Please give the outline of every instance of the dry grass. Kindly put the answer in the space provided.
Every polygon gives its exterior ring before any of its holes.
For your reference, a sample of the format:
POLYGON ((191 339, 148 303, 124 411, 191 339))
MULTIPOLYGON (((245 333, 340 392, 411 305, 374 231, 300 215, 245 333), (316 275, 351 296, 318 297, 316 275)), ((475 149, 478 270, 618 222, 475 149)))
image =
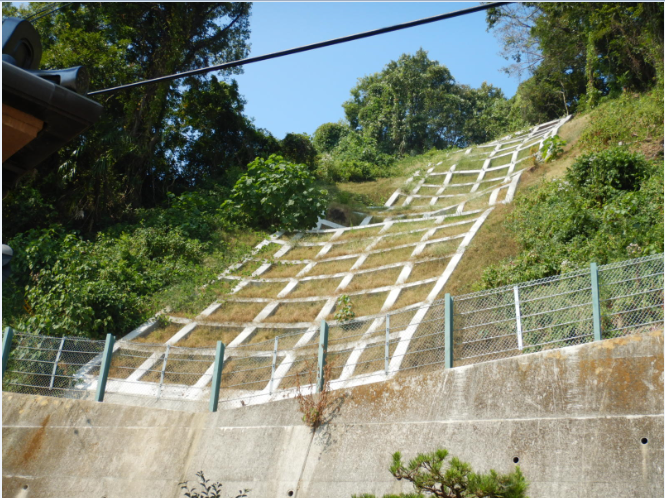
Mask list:
POLYGON ((419 256, 419 258, 435 258, 447 256, 453 253, 455 253, 461 242, 463 238, 457 238, 451 240, 429 244, 425 248, 419 256))
POLYGON ((152 352, 148 350, 144 351, 135 351, 122 348, 113 353, 111 363, 109 370, 108 378, 113 379, 126 379, 151 356, 152 352))
POLYGON ((488 192, 488 193, 481 195, 470 200, 465 204, 464 209, 467 210, 473 210, 487 208, 489 205, 489 200, 492 192, 488 192))
POLYGON ((306 233, 301 237, 296 238, 294 237, 302 232, 293 232, 291 233, 285 234, 280 237, 280 240, 289 241, 294 243, 303 242, 310 242, 314 243, 319 242, 325 242, 329 240, 332 236, 334 232, 312 233, 306 233))
POLYGON ((369 245, 370 241, 363 239, 355 240, 351 242, 335 245, 322 257, 330 258, 348 255, 353 254, 357 254, 363 252, 365 248, 369 245))
MULTIPOLYGON (((373 293, 350 296, 352 304, 352 308, 356 315, 358 317, 378 314, 383 306, 388 295, 388 292, 381 292, 379 293, 373 293)), ((328 319, 332 319, 333 312, 328 319)))
POLYGON ((409 260, 410 256, 413 251, 413 246, 399 249, 383 251, 379 253, 370 255, 363 263, 361 267, 363 269, 367 269, 379 267, 390 264, 409 260))
POLYGON ((164 373, 163 380, 164 384, 170 384, 193 385, 199 380, 214 361, 215 359, 214 354, 204 356, 202 355, 184 353, 171 350, 166 360, 166 365, 164 366, 163 355, 156 363, 149 372, 142 376, 141 381, 152 382, 160 382, 163 369, 164 373))
POLYGON ((344 231, 340 237, 335 240, 335 242, 348 240, 361 239, 376 236, 383 226, 377 226, 364 229, 360 229, 348 230, 344 231))
POLYGON ((255 391, 264 389, 270 380, 272 361, 272 357, 232 357, 225 360, 222 375, 221 386, 223 389, 246 390, 255 391))
POLYGON ((198 348, 212 348, 216 347, 217 342, 220 341, 227 345, 234 340, 243 329, 238 327, 229 328, 221 327, 215 327, 203 325, 199 325, 183 339, 177 343, 177 347, 198 348))
POLYGON ((282 256, 282 259, 287 260, 309 260, 314 259, 317 254, 319 253, 323 246, 295 246, 282 256))
POLYGON ((162 344, 166 342, 181 329, 185 326, 185 324, 171 323, 164 327, 159 327, 144 336, 135 337, 132 342, 146 343, 151 344, 162 344))
POLYGON ((260 276, 262 278, 285 278, 294 277, 307 265, 303 264, 291 264, 279 262, 275 262, 269 269, 260 276))
POLYGON ((321 301, 306 302, 300 303, 281 303, 273 314, 264 320, 264 322, 281 323, 311 322, 315 320, 325 303, 322 299, 321 301))
MULTIPOLYGON (((381 342, 382 343, 373 344, 366 347, 361 355, 358 359, 353 375, 355 376, 359 376, 379 371, 384 371, 385 367, 385 343, 381 342)), ((397 346, 397 341, 392 341, 389 345, 389 358, 391 358, 397 346)))
POLYGON ((410 231, 421 229, 428 229, 437 226, 437 223, 435 219, 429 219, 425 221, 405 222, 394 223, 385 233, 391 234, 392 233, 410 231))
POLYGON ((342 291, 345 293, 354 292, 382 287, 390 285, 394 285, 403 267, 397 267, 395 268, 365 273, 355 275, 347 287, 342 291))
POLYGON ((239 323, 250 322, 264 309, 267 303, 261 302, 232 302, 230 301, 225 303, 212 314, 208 317, 207 321, 218 322, 235 322, 239 323))
POLYGON ((457 235, 468 232, 471 228, 475 220, 472 220, 466 223, 459 225, 438 228, 430 238, 431 240, 445 237, 457 235))
POLYGON ((342 280, 341 278, 327 279, 319 279, 300 281, 298 284, 286 297, 291 298, 295 298, 321 296, 329 296, 334 294, 336 289, 342 280))
POLYGON ((450 258, 441 258, 441 259, 418 264, 415 265, 410 274, 407 283, 415 282, 441 276, 447 265, 450 258))
POLYGON ((495 264, 504 259, 517 255, 520 249, 518 244, 511 233, 503 226, 506 217, 513 209, 512 204, 508 205, 498 204, 488 218, 483 224, 467 248, 463 257, 460 261, 444 288, 445 292, 457 295, 471 292, 474 283, 480 280, 483 269, 491 264, 495 264))
POLYGON ((276 298, 279 293, 287 284, 287 282, 250 282, 250 283, 238 291, 235 296, 239 297, 258 298, 276 298))
POLYGON ((434 206, 430 207, 433 209, 438 209, 457 205, 464 201, 468 196, 464 195, 465 196, 448 197, 444 197, 438 198, 434 206))
POLYGON ((326 362, 330 367, 330 380, 338 379, 341 375, 350 355, 353 350, 345 350, 337 352, 328 352, 326 358, 326 362))
POLYGON ((343 192, 347 192, 358 195, 366 196, 366 198, 376 205, 383 205, 397 188, 401 187, 404 181, 404 177, 400 177, 382 178, 375 181, 355 183, 356 182, 340 183, 336 184, 337 189, 343 192))
POLYGON ((356 262, 357 258, 349 258, 340 260, 329 261, 318 263, 306 274, 309 276, 330 275, 349 271, 352 266, 356 262))
POLYGON ((539 142, 535 141, 521 150, 518 154, 518 160, 530 156, 534 155, 538 152, 539 148, 539 142))
MULTIPOLYGON (((285 329, 265 328, 257 328, 243 344, 243 345, 252 344, 257 344, 266 342, 265 347, 260 349, 273 351, 274 347, 274 338, 281 336, 294 331, 286 331, 285 329)), ((280 342, 280 347, 284 347, 280 342)), ((305 331, 302 329, 301 333, 305 331)))
POLYGON ((316 375, 315 371, 317 367, 316 353, 314 349, 312 354, 306 358, 300 357, 295 360, 279 385, 279 389, 286 389, 296 387, 296 376, 301 375, 301 383, 308 382, 304 379, 310 378, 316 379, 316 375))
POLYGON ((419 285, 406 288, 401 291, 398 298, 393 306, 394 309, 399 309, 414 304, 423 302, 426 298, 436 283, 428 283, 430 284, 419 285))
MULTIPOLYGON (((416 371, 420 372, 439 369, 443 368, 445 358, 444 354, 445 350, 445 338, 443 330, 439 330, 434 324, 424 324, 419 327, 410 343, 407 353, 402 360, 401 370, 413 368, 416 371)), ((442 329, 442 322, 438 326, 442 329)))
POLYGON ((396 235, 385 236, 374 246, 373 250, 379 249, 390 248, 402 245, 416 243, 420 241, 427 231, 428 230, 421 230, 416 232, 409 232, 396 235))
POLYGON ((428 206, 431 202, 432 198, 428 197, 416 197, 411 200, 410 206, 415 207, 424 206, 428 206))

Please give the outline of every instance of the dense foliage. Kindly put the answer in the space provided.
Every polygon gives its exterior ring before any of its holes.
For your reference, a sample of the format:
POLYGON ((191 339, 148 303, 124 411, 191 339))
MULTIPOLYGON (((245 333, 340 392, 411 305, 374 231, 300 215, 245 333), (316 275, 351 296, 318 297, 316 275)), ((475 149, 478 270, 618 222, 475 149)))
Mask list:
POLYGON ((228 210, 238 219, 245 223, 259 228, 292 230, 312 228, 325 211, 327 192, 316 187, 314 176, 305 165, 294 164, 277 155, 272 155, 267 159, 258 158, 250 164, 247 171, 238 181, 234 187, 229 200, 224 203, 223 208, 228 210))
POLYGON ((663 3, 602 3, 598 2, 576 3, 565 2, 541 3, 528 2, 489 9, 487 15, 488 28, 494 30, 504 44, 504 56, 513 62, 506 70, 512 74, 528 73, 530 77, 519 86, 515 112, 531 123, 547 121, 580 108, 594 107, 602 96, 615 96, 625 91, 643 91, 649 89, 656 81, 663 62, 663 3))
POLYGON ((489 288, 553 275, 587 265, 591 261, 601 264, 663 252, 663 164, 653 165, 641 155, 618 147, 580 156, 568 171, 564 178, 545 183, 527 194, 516 197, 516 208, 510 219, 510 228, 524 249, 514 260, 487 268, 483 275, 483 286, 489 288))
MULTIPOLYGON (((485 474, 473 472, 470 464, 463 462, 458 457, 452 457, 449 462, 445 461, 449 453, 444 449, 439 449, 432 453, 420 454, 404 465, 400 451, 394 454, 390 472, 397 480, 405 480, 412 483, 417 493, 394 495, 384 495, 384 498, 425 498, 425 496, 433 496, 443 498, 525 498, 528 485, 518 465, 513 473, 505 474, 500 474, 493 470, 485 474)), ((375 498, 371 494, 352 495, 356 498, 375 498)))

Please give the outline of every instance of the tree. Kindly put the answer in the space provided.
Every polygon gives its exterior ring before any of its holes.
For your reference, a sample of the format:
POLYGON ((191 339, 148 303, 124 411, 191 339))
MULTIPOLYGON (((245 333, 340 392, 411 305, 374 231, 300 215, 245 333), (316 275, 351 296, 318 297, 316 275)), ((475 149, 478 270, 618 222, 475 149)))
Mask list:
POLYGON ((317 151, 321 153, 330 153, 338 145, 340 141, 350 130, 348 125, 339 122, 337 123, 325 123, 318 127, 314 134, 313 140, 313 144, 317 151))
POLYGON ((651 87, 662 68, 663 48, 663 3, 531 3, 527 2, 487 9, 488 30, 492 28, 504 44, 503 55, 514 63, 506 68, 507 73, 519 76, 526 72, 536 78, 523 90, 522 101, 532 101, 525 107, 532 107, 536 116, 556 117, 575 110, 579 103, 593 107, 600 96, 620 93, 625 90, 641 91, 651 87), (541 107, 543 101, 547 109, 541 107))
POLYGON ((421 49, 414 55, 403 54, 397 61, 389 62, 383 71, 360 79, 358 84, 351 91, 352 98, 343 104, 350 127, 377 141, 380 152, 401 155, 411 153, 420 153, 433 147, 442 148, 457 144, 462 140, 461 131, 462 122, 459 107, 461 99, 456 90, 455 81, 447 68, 428 58, 426 51, 421 49))
POLYGON ((281 142, 281 152, 285 158, 293 162, 306 164, 310 169, 314 170, 316 165, 316 157, 317 153, 311 139, 307 134, 287 133, 283 140, 281 142))
POLYGON ((327 192, 316 188, 314 176, 305 165, 287 162, 283 157, 273 154, 267 159, 257 158, 248 166, 248 170, 237 182, 233 189, 231 198, 222 205, 222 209, 227 209, 238 219, 249 225, 263 228, 292 230, 313 228, 325 210, 327 192))
MULTIPOLYGON (((167 3, 76 3, 36 20, 34 24, 41 36, 44 50, 42 69, 59 68, 83 64, 90 68, 92 89, 98 89, 148 79, 241 58, 248 54, 249 18, 251 3, 167 3)), ((154 204, 164 197, 169 185, 177 180, 180 166, 173 153, 166 145, 171 142, 168 135, 177 132, 171 124, 182 94, 193 81, 207 78, 200 76, 186 81, 169 81, 96 97, 106 108, 103 117, 92 129, 62 150, 54 162, 60 166, 56 177, 50 179, 51 199, 60 211, 78 219, 77 224, 91 230, 105 217, 117 217, 128 208, 154 204)), ((40 9, 40 4, 29 4, 23 16, 40 9)), ((237 73, 242 69, 232 69, 221 74, 226 75, 237 73)))
MULTIPOLYGON (((416 494, 384 495, 384 498, 424 498, 424 494, 444 498, 525 498, 528 485, 518 465, 513 473, 505 474, 498 474, 494 469, 485 474, 473 472, 470 465, 453 456, 446 469, 444 466, 445 460, 448 456, 448 451, 444 449, 439 449, 432 453, 420 454, 405 466, 400 452, 394 454, 390 472, 396 479, 411 482, 415 488, 416 494)), ((353 498, 373 498, 373 495, 363 494, 353 498)))

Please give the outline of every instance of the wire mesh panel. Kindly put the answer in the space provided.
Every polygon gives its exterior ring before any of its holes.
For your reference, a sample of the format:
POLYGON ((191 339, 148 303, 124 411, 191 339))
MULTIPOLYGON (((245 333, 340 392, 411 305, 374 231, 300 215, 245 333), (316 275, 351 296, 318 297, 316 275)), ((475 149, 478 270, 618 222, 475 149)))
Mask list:
POLYGON ((453 328, 455 365, 461 365, 511 356, 519 353, 519 349, 516 322, 515 292, 513 288, 504 287, 499 289, 471 294, 454 298, 453 328))
POLYGON ((587 271, 572 273, 524 284, 518 286, 519 320, 522 330, 524 348, 522 352, 528 353, 556 347, 562 347, 580 344, 593 340, 593 314, 591 280, 591 271, 587 271))
POLYGON ((601 290, 601 307, 603 334, 605 338, 616 337, 632 333, 637 328, 654 328, 663 325, 663 255, 655 255, 603 266, 599 270, 599 278, 601 290))
POLYGON ((105 342, 79 338, 65 337, 50 337, 21 333, 14 333, 11 352, 3 381, 3 390, 7 391, 30 394, 61 397, 79 397, 84 395, 87 379, 81 373, 90 362, 100 361, 105 342))

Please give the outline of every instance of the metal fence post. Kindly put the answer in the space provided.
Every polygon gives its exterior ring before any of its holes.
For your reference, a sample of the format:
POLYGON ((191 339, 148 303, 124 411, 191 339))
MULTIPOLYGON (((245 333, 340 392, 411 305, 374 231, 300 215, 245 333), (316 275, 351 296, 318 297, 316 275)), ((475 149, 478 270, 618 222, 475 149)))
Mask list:
POLYGON ((13 338, 14 330, 10 327, 6 327, 4 336, 3 340, 2 351, 2 375, 3 379, 9 357, 11 349, 13 338))
POLYGON ((107 334, 98 381, 96 397, 96 401, 101 402, 103 401, 106 387, 107 380, 111 363, 115 337, 111 334, 107 334))
POLYGON ((453 300, 450 294, 446 293, 445 296, 445 368, 453 368, 453 300))
POLYGON ((385 357, 384 359, 385 363, 384 367, 386 376, 388 376, 389 372, 389 359, 390 354, 389 350, 390 334, 390 316, 388 313, 386 316, 386 322, 385 345, 385 357))
POLYGON ((518 349, 521 351, 523 350, 523 339, 521 317, 520 300, 519 293, 519 289, 517 285, 515 285, 514 288, 515 313, 516 319, 516 328, 518 349))
POLYGON ((317 381, 316 392, 322 392, 325 380, 324 377, 324 369, 326 361, 327 348, 328 344, 328 336, 329 328, 327 322, 323 320, 320 327, 319 347, 318 354, 318 362, 317 381))
POLYGON ((599 284, 598 267, 596 263, 591 263, 590 268, 591 278, 592 296, 593 318, 594 341, 598 341, 602 340, 601 316, 600 301, 599 284))
POLYGON ((273 354, 272 357, 272 364, 270 381, 269 386, 269 393, 272 394, 273 392, 273 386, 275 374, 277 357, 278 347, 278 337, 279 336, 275 337, 273 354))
POLYGON ((160 375, 160 378, 157 397, 159 398, 161 395, 163 388, 164 381, 166 368, 169 354, 170 350, 170 344, 167 343, 166 347, 165 356, 164 354, 163 364, 160 375))
POLYGON ((54 383, 57 371, 58 364, 61 356, 65 340, 65 337, 62 337, 56 357, 53 366, 52 373, 50 381, 49 389, 52 390, 54 386, 54 383))
POLYGON ((210 401, 209 406, 209 410, 212 412, 216 412, 218 407, 219 395, 221 384, 221 378, 224 360, 225 345, 221 341, 217 341, 215 361, 212 380, 210 401))

